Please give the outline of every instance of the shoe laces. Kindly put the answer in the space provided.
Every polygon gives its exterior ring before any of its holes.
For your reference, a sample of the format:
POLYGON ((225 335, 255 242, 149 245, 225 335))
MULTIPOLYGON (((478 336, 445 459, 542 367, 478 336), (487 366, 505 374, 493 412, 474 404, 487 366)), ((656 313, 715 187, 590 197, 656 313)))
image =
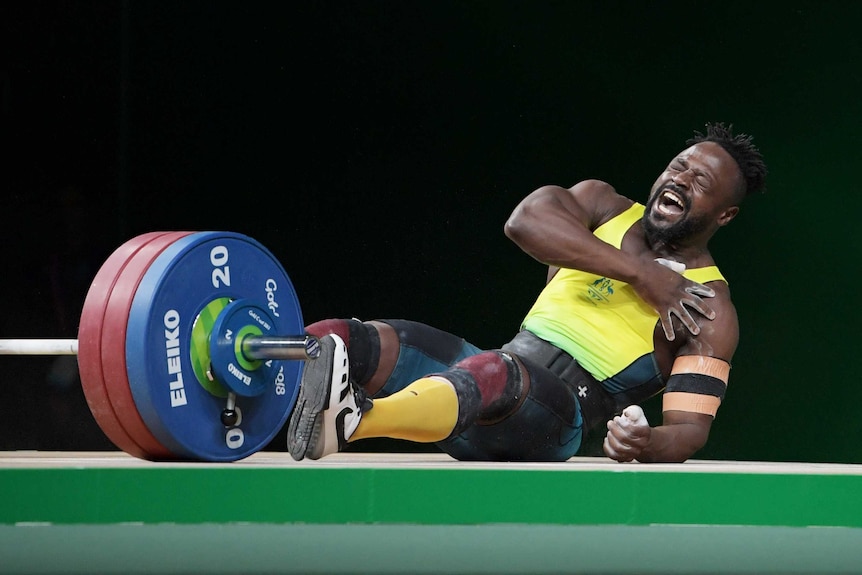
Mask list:
POLYGON ((356 404, 359 407, 360 413, 364 413, 370 410, 373 405, 372 399, 368 397, 368 395, 365 389, 351 381, 351 387, 353 391, 356 404))

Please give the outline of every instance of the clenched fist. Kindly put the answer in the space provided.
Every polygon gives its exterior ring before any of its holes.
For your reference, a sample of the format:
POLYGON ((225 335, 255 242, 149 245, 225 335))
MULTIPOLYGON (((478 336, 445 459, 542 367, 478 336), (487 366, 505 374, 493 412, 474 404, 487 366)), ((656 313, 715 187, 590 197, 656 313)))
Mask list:
POLYGON ((650 443, 651 429, 642 409, 635 404, 626 408, 621 415, 615 417, 607 423, 608 432, 603 443, 604 452, 610 458, 620 462, 629 462, 636 459, 645 447, 650 443))

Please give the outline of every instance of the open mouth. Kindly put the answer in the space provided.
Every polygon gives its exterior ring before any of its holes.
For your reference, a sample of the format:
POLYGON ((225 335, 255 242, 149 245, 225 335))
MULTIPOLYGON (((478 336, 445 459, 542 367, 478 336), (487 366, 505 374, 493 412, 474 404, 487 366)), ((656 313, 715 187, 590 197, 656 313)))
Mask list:
POLYGON ((683 198, 673 191, 669 189, 664 189, 656 202, 656 209, 661 213, 670 216, 678 216, 684 213, 686 207, 683 198))

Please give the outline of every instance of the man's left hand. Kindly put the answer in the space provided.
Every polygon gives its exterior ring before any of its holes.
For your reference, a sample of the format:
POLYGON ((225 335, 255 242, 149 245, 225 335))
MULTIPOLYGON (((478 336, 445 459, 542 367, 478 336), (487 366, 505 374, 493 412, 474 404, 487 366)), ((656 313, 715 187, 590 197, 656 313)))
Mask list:
POLYGON ((643 450, 650 442, 651 429, 642 409, 635 404, 626 408, 621 415, 616 416, 607 423, 608 432, 603 443, 604 452, 610 458, 620 462, 629 462, 635 460, 643 450))

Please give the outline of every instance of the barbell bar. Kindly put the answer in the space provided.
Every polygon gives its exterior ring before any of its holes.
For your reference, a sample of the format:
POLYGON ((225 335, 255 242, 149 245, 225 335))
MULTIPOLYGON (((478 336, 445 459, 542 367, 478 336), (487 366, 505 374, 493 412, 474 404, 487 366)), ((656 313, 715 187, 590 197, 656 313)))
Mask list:
POLYGON ((0 339, 0 355, 77 355, 78 351, 78 341, 75 339, 0 339))
MULTIPOLYGON (((319 355, 319 343, 314 336, 248 336, 241 341, 241 353, 250 360, 303 360, 316 359, 319 355)), ((78 355, 78 339, 56 339, 20 338, 18 339, 0 339, 0 355, 30 355, 45 356, 78 355)))

